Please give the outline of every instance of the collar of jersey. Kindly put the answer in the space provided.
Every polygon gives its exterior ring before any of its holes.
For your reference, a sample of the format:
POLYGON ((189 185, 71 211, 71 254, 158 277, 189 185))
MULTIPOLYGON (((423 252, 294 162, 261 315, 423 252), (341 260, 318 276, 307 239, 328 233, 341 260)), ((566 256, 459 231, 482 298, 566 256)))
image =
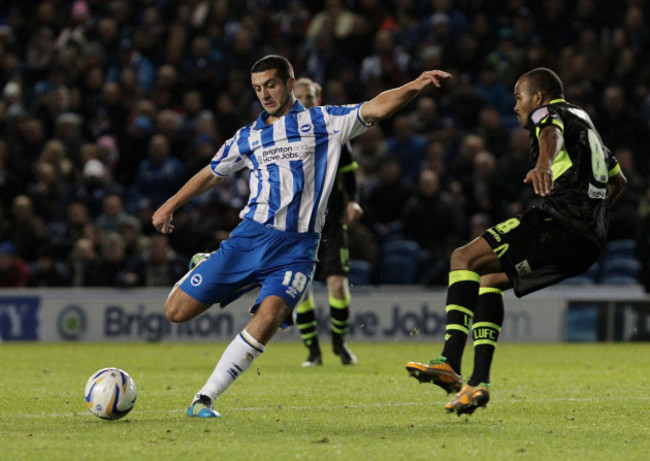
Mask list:
MULTIPOLYGON (((267 111, 263 110, 258 117, 254 127, 254 129, 259 130, 267 127, 272 125, 266 123, 264 120, 269 117, 267 111)), ((306 110, 299 100, 296 100, 294 104, 289 111, 289 113, 294 112, 301 112, 306 110)))
POLYGON ((555 99, 551 101, 550 100, 549 104, 553 104, 557 103, 566 102, 566 100, 564 99, 555 99))

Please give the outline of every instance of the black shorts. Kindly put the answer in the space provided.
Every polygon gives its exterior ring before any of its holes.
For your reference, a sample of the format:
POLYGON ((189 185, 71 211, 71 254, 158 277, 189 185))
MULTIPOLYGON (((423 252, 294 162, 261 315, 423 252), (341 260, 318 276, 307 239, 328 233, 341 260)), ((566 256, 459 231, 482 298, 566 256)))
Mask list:
POLYGON ((586 271, 599 258, 600 248, 589 239, 566 228, 539 208, 533 208, 518 218, 512 218, 494 226, 482 234, 499 258, 503 270, 513 284, 515 296, 521 297, 586 271))
POLYGON ((349 254, 347 230, 347 226, 339 220, 333 219, 327 219, 323 228, 322 233, 321 241, 318 253, 319 260, 315 274, 315 280, 324 281, 330 276, 335 275, 347 276, 349 271, 349 254))

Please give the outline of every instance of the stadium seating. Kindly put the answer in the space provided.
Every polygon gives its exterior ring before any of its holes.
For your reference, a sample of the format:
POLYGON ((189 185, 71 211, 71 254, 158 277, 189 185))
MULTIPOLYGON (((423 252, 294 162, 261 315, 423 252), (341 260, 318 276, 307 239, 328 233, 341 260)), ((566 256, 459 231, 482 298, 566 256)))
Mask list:
POLYGON ((367 285, 372 282, 372 267, 370 263, 366 261, 362 260, 351 259, 350 264, 348 276, 349 281, 352 286, 356 286, 367 285))
POLYGON ((638 279, 635 277, 620 275, 609 275, 611 276, 606 276, 601 279, 600 284, 603 285, 635 285, 639 283, 638 279))
POLYGON ((618 240, 614 240, 607 243, 603 251, 603 259, 630 258, 637 258, 636 241, 632 239, 620 239, 618 240))
POLYGON ((406 240, 391 240, 382 245, 380 253, 380 260, 378 274, 378 284, 405 284, 416 283, 417 275, 421 253, 420 247, 417 242, 406 240))
POLYGON ((602 284, 604 279, 616 276, 621 276, 635 278, 637 277, 640 269, 640 263, 636 258, 624 257, 617 257, 619 258, 607 259, 602 262, 601 281, 602 284))

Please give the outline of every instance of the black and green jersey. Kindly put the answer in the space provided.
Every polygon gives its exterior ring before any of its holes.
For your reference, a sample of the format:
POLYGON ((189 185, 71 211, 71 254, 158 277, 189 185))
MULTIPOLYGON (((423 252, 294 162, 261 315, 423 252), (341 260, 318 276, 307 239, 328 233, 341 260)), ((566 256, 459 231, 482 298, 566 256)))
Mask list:
POLYGON ((557 99, 532 111, 529 117, 527 126, 531 133, 530 159, 534 167, 539 155, 539 138, 541 130, 546 126, 554 125, 562 132, 564 144, 551 165, 554 184, 550 194, 541 198, 540 207, 567 227, 585 235, 600 247, 604 245, 608 227, 608 217, 607 188, 608 178, 621 170, 610 150, 604 145, 589 116, 584 110, 561 99, 557 99))
POLYGON ((333 224, 343 222, 345 214, 345 207, 348 200, 356 201, 356 179, 354 170, 358 168, 358 164, 353 159, 349 143, 342 146, 341 155, 339 161, 337 178, 329 198, 326 221, 329 221, 333 224))

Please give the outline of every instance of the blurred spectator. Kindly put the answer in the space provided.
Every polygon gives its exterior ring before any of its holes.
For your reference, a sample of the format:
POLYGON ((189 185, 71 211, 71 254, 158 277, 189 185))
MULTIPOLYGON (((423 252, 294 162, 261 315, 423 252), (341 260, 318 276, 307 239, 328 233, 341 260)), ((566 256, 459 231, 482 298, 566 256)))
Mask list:
POLYGON ((504 199, 510 204, 508 215, 512 216, 517 215, 522 213, 533 193, 529 188, 522 188, 521 183, 532 166, 529 157, 529 150, 530 134, 528 130, 522 128, 512 129, 509 138, 509 143, 508 147, 498 159, 497 170, 497 175, 500 179, 500 190, 504 199))
POLYGON ((510 135, 509 131, 503 124, 499 112, 493 106, 484 106, 479 113, 479 123, 476 131, 485 141, 486 149, 491 152, 494 152, 498 159, 506 151, 510 135))
POLYGON ((68 262, 68 270, 70 278, 70 284, 74 287, 87 287, 102 286, 103 276, 101 266, 101 260, 94 247, 92 240, 86 237, 82 237, 76 241, 68 262))
POLYGON ((413 193, 412 189, 402 178, 402 171, 399 161, 393 157, 388 157, 381 165, 378 179, 372 183, 364 186, 369 188, 366 194, 364 192, 365 199, 362 198, 362 207, 364 210, 364 219, 368 219, 368 222, 374 225, 374 231, 382 236, 388 229, 389 224, 399 221, 401 218, 404 206, 413 193))
POLYGON ((101 214, 103 205, 104 198, 110 194, 122 195, 122 189, 120 185, 114 185, 113 180, 109 171, 100 160, 94 159, 90 159, 83 165, 83 169, 81 177, 77 183, 72 185, 69 192, 69 201, 78 201, 83 202, 86 206, 91 219, 95 219, 101 214))
POLYGON ((38 162, 36 165, 35 180, 30 183, 28 187, 28 195, 32 200, 36 215, 41 217, 48 222, 54 221, 59 223, 63 218, 65 210, 62 208, 65 202, 66 190, 65 184, 60 178, 54 165, 48 162, 38 162))
POLYGON ((625 96, 622 87, 615 85, 610 85, 604 90, 602 100, 602 109, 595 114, 594 121, 605 144, 612 150, 619 146, 625 146, 630 148, 634 156, 635 163, 642 174, 647 174, 649 170, 649 164, 646 149, 648 142, 648 125, 642 121, 635 111, 626 103, 625 96))
POLYGON ((10 168, 9 161, 9 154, 10 154, 7 142, 0 139, 0 208, 6 210, 10 207, 13 197, 23 191, 25 186, 20 180, 19 176, 14 169, 10 168))
POLYGON ((50 231, 52 236, 51 242, 55 249, 58 256, 66 258, 73 248, 76 241, 85 235, 85 228, 91 224, 91 222, 86 205, 83 202, 73 201, 69 203, 66 212, 66 222, 61 226, 51 227, 50 231))
POLYGON ((185 169, 181 162, 170 154, 168 139, 161 135, 154 135, 149 142, 147 157, 139 165, 133 186, 129 192, 129 203, 127 207, 134 214, 146 207, 155 210, 179 189, 185 178, 185 169))
MULTIPOLYGON (((379 82, 379 89, 381 90, 398 86, 406 82, 412 74, 411 69, 411 60, 410 56, 395 45, 393 32, 389 30, 379 30, 375 37, 375 52, 363 60, 361 64, 360 75, 360 79, 363 83, 375 85, 372 94, 376 94, 376 86, 379 82)), ((371 96, 371 92, 368 92, 366 97, 371 96)))
POLYGON ((476 238, 481 236, 493 223, 490 218, 486 213, 478 213, 471 216, 469 222, 469 240, 472 240, 476 238))
POLYGON ((15 246, 9 241, 4 241, 0 243, 0 287, 8 288, 9 287, 23 287, 27 286, 29 278, 29 266, 18 256, 15 246))
POLYGON ((641 269, 639 273, 639 281, 644 286, 646 293, 650 293, 650 190, 648 190, 641 205, 640 220, 636 236, 637 255, 641 263, 641 269))
POLYGON ((112 66, 109 67, 107 74, 107 81, 112 82, 119 82, 123 77, 123 71, 126 69, 133 71, 138 87, 145 91, 151 90, 155 76, 155 69, 150 60, 136 49, 131 39, 123 38, 119 45, 118 60, 113 62, 112 66))
POLYGON ((512 115, 515 103, 514 97, 512 93, 512 89, 507 87, 503 81, 499 79, 492 65, 488 65, 481 70, 476 87, 478 95, 483 101, 487 105, 491 106, 497 109, 498 113, 502 115, 512 115))
POLYGON ((7 226, 3 228, 3 235, 0 236, 0 240, 6 240, 12 242, 18 256, 25 261, 30 262, 36 260, 36 250, 43 244, 47 242, 48 234, 46 225, 42 218, 36 215, 34 209, 32 199, 25 195, 19 195, 14 198, 11 207, 11 216, 7 221, 7 226))
POLYGON ((64 263, 60 262, 55 250, 48 245, 46 245, 38 249, 36 261, 30 265, 28 286, 33 287, 63 287, 69 285, 68 275, 64 263))
POLYGON ((118 232, 123 238, 125 245, 125 252, 128 259, 142 253, 149 243, 149 237, 144 236, 142 233, 142 227, 140 222, 136 217, 128 216, 119 223, 118 228, 118 232))
POLYGON ((393 131, 394 135, 386 140, 386 144, 387 154, 392 156, 398 160, 400 164, 402 173, 402 179, 407 183, 412 185, 416 184, 420 167, 426 155, 427 147, 426 140, 421 136, 415 133, 410 118, 405 115, 397 115, 393 121, 393 131))
POLYGON ((337 39, 344 39, 352 33, 354 22, 354 14, 345 8, 345 3, 341 0, 326 0, 325 9, 314 16, 309 25, 306 35, 308 39, 312 39, 324 33, 331 35, 337 39))
POLYGON ((496 161, 494 157, 490 152, 483 151, 476 154, 474 158, 474 171, 470 180, 463 184, 468 200, 466 208, 468 217, 477 213, 485 213, 489 215, 493 222, 499 222, 504 218, 506 214, 502 208, 502 195, 500 189, 501 178, 496 175, 496 161))
POLYGON ((128 263, 126 268, 118 276, 118 285, 125 287, 167 287, 172 285, 182 277, 187 270, 188 258, 177 254, 168 246, 167 236, 155 234, 151 238, 150 245, 142 254, 131 259, 128 263))
POLYGON ((107 233, 116 231, 122 222, 129 216, 124 209, 121 197, 117 194, 112 193, 104 196, 102 207, 102 212, 96 220, 96 224, 100 231, 107 233))
POLYGON ((118 277, 120 273, 126 269, 127 262, 126 249, 126 245, 124 237, 120 234, 116 232, 108 232, 103 236, 101 247, 101 257, 99 262, 97 283, 102 286, 117 286, 119 283, 118 277))
POLYGON ((446 259, 454 248, 467 239, 466 230, 466 217, 448 192, 441 190, 438 174, 431 170, 424 170, 419 174, 417 192, 406 203, 403 210, 403 234, 409 239, 418 242, 421 248, 426 249, 437 259, 446 259))
POLYGON ((354 140, 353 144, 355 155, 355 159, 361 167, 359 175, 368 178, 376 178, 379 172, 383 160, 386 156, 386 145, 381 127, 377 126, 372 130, 366 132, 354 140))
POLYGON ((637 231, 640 224, 640 216, 639 211, 645 194, 648 189, 648 183, 646 177, 640 175, 634 164, 634 159, 630 149, 622 147, 614 151, 614 155, 618 161, 621 169, 628 180, 625 190, 617 200, 614 206, 610 208, 610 222, 608 236, 608 240, 625 239, 632 239, 636 237, 637 231))

